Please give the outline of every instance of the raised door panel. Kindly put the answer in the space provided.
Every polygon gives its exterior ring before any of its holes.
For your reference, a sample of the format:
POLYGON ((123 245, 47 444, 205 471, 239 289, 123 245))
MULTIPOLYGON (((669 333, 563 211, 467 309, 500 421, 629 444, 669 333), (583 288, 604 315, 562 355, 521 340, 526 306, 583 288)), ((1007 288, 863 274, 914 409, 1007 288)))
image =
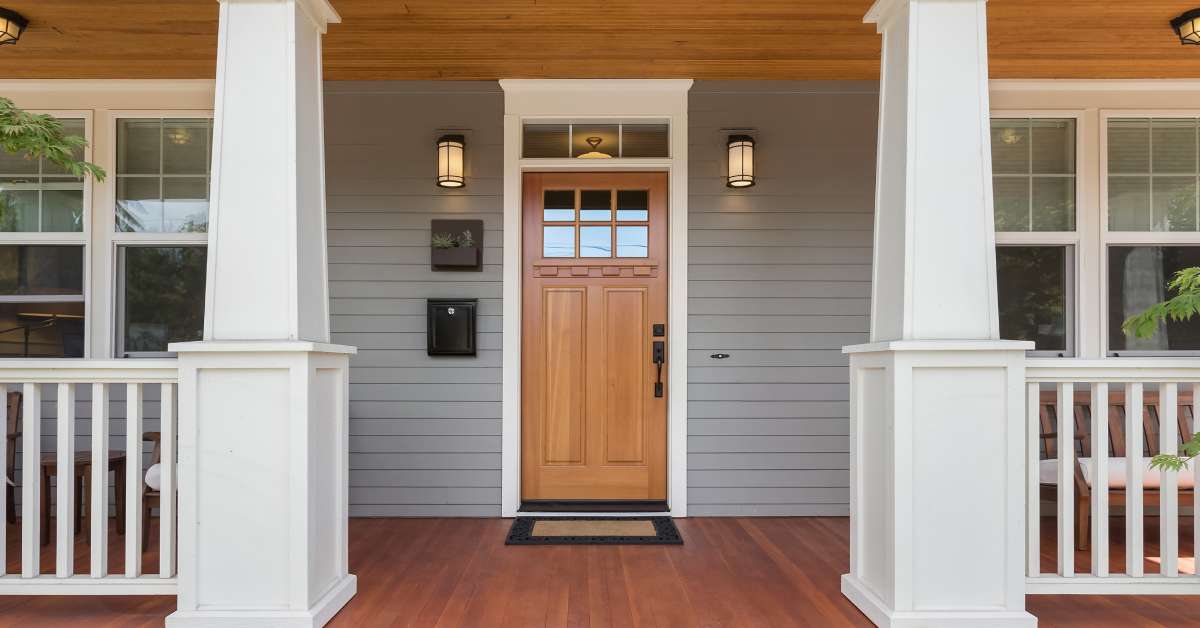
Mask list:
POLYGON ((647 289, 643 287, 603 288, 603 326, 604 352, 602 361, 606 369, 604 394, 606 409, 602 425, 604 449, 602 459, 605 464, 641 464, 645 462, 645 449, 646 397, 652 377, 648 370, 649 323, 647 319, 647 289))
POLYGON ((587 370, 586 358, 587 312, 586 287, 547 287, 542 290, 542 307, 543 371, 542 376, 541 447, 543 464, 583 464, 586 445, 586 392, 587 370))

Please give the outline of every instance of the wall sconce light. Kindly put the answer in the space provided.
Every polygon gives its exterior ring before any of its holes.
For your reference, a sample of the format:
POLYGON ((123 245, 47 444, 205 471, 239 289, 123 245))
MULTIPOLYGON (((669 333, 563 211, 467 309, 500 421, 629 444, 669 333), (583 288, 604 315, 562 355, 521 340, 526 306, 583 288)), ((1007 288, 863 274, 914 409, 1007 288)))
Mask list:
POLYGON ((447 188, 462 188, 465 184, 464 168, 465 154, 465 143, 463 135, 442 135, 437 142, 438 164, 437 186, 447 188))
POLYGON ((755 141, 750 135, 729 135, 728 140, 728 169, 727 186, 733 188, 741 188, 750 187, 755 184, 754 171, 754 151, 755 141))
POLYGON ((28 27, 28 20, 14 11, 0 7, 0 45, 9 44, 16 44, 22 33, 28 27))
POLYGON ((1172 20, 1171 25, 1183 45, 1200 45, 1200 9, 1193 9, 1172 20))

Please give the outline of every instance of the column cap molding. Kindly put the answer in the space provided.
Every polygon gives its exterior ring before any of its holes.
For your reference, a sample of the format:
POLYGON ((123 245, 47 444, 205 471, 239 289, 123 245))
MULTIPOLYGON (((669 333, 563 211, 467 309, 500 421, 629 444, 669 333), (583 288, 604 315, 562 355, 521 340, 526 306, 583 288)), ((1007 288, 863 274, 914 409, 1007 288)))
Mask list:
POLYGON ((168 350, 179 354, 190 353, 315 353, 352 355, 357 353, 357 348, 352 346, 306 341, 282 340, 208 340, 168 344, 168 350))
POLYGON ((265 2, 293 2, 302 7, 314 22, 322 34, 326 32, 328 24, 335 23, 341 23, 341 17, 328 0, 217 0, 222 4, 261 4, 265 2))
POLYGON ((895 352, 965 352, 988 351, 1019 351, 1023 352, 1032 350, 1036 347, 1032 341, 1001 340, 897 340, 845 346, 841 351, 845 354, 857 354, 895 352))
MULTIPOLYGON (((876 24, 880 24, 886 20, 900 5, 920 2, 923 0, 876 0, 863 18, 864 23, 876 24)), ((987 2, 987 0, 938 0, 944 2, 951 2, 955 1, 966 2, 987 2)))

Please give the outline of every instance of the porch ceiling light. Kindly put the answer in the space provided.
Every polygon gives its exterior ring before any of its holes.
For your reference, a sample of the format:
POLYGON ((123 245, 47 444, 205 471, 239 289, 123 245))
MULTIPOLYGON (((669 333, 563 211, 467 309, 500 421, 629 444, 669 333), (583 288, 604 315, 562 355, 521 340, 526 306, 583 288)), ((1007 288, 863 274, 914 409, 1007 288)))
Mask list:
POLYGON ((754 169, 754 150, 755 142, 752 136, 746 135, 729 135, 728 140, 728 169, 727 186, 733 188, 741 188, 750 187, 755 184, 754 169))
POLYGON ((14 11, 0 7, 0 45, 9 44, 15 44, 28 25, 28 20, 14 11))
POLYGON ((1200 45, 1200 9, 1193 9, 1172 20, 1171 25, 1183 45, 1200 45))
POLYGON ((463 135, 442 135, 437 142, 438 167, 437 186, 447 188, 462 188, 465 184, 464 168, 465 154, 465 139, 463 135))

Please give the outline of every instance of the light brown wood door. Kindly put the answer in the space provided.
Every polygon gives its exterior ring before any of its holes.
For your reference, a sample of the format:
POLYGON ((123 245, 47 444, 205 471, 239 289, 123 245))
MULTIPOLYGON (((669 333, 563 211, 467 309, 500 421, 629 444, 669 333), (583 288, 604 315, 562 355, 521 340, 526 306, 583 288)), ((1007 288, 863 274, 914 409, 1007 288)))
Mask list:
POLYGON ((667 304, 667 181, 666 173, 528 173, 524 175, 523 221, 522 386, 522 499, 527 500, 662 500, 666 499, 667 365, 655 363, 655 342, 660 342, 665 357, 667 304))

